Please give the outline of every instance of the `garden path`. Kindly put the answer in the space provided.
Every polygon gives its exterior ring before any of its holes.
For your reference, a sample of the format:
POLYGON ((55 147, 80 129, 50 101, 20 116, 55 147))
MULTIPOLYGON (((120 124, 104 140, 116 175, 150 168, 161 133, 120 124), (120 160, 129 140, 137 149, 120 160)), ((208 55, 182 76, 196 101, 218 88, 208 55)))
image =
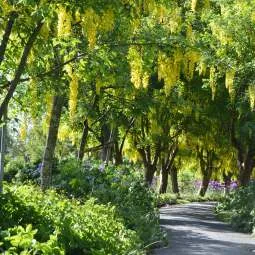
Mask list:
POLYGON ((250 255, 255 254, 255 239, 251 238, 251 236, 247 234, 239 233, 233 231, 228 224, 218 221, 215 217, 213 210, 216 204, 212 202, 208 202, 204 203, 195 203, 165 207, 161 209, 161 224, 166 230, 169 237, 169 247, 159 249, 154 251, 154 255, 232 255, 250 255))

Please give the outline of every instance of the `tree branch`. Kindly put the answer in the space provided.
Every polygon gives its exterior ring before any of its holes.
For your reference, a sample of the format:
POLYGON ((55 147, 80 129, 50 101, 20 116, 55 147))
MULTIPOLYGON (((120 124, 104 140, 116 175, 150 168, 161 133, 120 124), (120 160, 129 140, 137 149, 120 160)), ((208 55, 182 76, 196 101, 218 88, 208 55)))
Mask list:
POLYGON ((119 149, 121 153, 122 153, 122 152, 126 138, 128 134, 134 123, 135 119, 135 118, 132 117, 129 125, 122 139, 121 146, 120 144, 120 149, 119 149))
POLYGON ((30 52, 35 40, 36 40, 37 36, 38 35, 43 24, 43 23, 44 22, 40 21, 35 28, 33 32, 29 38, 25 46, 21 57, 20 62, 17 68, 15 73, 14 78, 11 82, 6 96, 5 97, 0 107, 0 122, 2 118, 4 113, 8 106, 9 102, 13 96, 14 93, 19 82, 20 82, 20 78, 25 68, 27 61, 28 56, 30 52))
POLYGON ((161 151, 161 144, 159 141, 156 145, 156 146, 155 152, 154 159, 152 164, 155 168, 157 164, 160 157, 161 151))
POLYGON ((13 26, 15 21, 18 16, 17 12, 13 11, 12 11, 9 16, 9 17, 5 30, 2 41, 0 47, 0 67, 2 62, 3 61, 6 49, 10 36, 13 26))

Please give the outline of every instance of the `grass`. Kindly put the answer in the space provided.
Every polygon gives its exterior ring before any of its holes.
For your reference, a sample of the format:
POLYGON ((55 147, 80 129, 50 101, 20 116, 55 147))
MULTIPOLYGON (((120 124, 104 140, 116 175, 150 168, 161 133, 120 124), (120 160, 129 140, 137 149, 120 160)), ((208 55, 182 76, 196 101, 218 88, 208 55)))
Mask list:
POLYGON ((231 218, 233 214, 231 211, 220 211, 222 212, 217 212, 216 215, 217 219, 219 219, 219 220, 224 222, 229 223, 231 222, 231 218))
POLYGON ((169 193, 165 193, 167 194, 162 194, 158 195, 158 198, 157 203, 158 207, 163 207, 161 206, 168 205, 183 204, 193 202, 198 202, 217 201, 221 201, 223 197, 223 195, 218 193, 210 193, 204 197, 202 197, 196 194, 184 194, 180 195, 169 193))

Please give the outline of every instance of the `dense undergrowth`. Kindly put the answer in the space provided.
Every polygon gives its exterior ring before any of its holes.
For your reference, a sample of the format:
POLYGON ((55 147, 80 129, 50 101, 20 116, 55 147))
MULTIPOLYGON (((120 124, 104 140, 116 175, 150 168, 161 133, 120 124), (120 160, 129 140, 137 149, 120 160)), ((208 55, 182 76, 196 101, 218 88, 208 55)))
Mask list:
MULTIPOLYGON (((125 254, 139 248, 139 239, 135 231, 129 230, 125 228, 123 220, 117 216, 115 208, 109 205, 97 205, 93 199, 88 200, 83 204, 76 200, 70 200, 52 190, 45 193, 41 192, 37 187, 25 185, 23 186, 14 186, 7 188, 5 193, 1 197, 1 216, 0 218, 2 231, 1 235, 3 242, 3 249, 17 252, 18 255, 21 251, 28 252, 34 242, 34 238, 46 246, 44 254, 62 254, 64 250, 68 254, 84 254, 88 253, 97 254, 125 254), (35 231, 29 226, 31 223, 35 231), (23 228, 16 226, 21 225, 23 228)), ((35 244, 34 249, 39 249, 35 244)))
POLYGON ((9 250, 10 254, 18 254, 22 251, 28 254, 144 254, 145 247, 150 248, 154 244, 159 244, 164 239, 159 224, 159 215, 156 206, 156 195, 143 184, 142 176, 130 166, 119 167, 99 165, 95 162, 88 162, 85 166, 80 164, 75 160, 68 160, 59 164, 53 177, 53 183, 54 189, 43 193, 36 184, 38 180, 35 169, 22 169, 13 175, 13 184, 6 185, 4 194, 0 196, 1 204, 0 214, 1 236, 1 247, 5 250, 9 250), (25 180, 30 180, 33 175, 34 184, 24 184, 25 180))
POLYGON ((244 232, 255 232, 255 183, 253 183, 249 186, 244 188, 240 188, 232 192, 226 197, 223 200, 216 209, 216 211, 219 217, 220 218, 231 223, 231 224, 236 230, 244 232))

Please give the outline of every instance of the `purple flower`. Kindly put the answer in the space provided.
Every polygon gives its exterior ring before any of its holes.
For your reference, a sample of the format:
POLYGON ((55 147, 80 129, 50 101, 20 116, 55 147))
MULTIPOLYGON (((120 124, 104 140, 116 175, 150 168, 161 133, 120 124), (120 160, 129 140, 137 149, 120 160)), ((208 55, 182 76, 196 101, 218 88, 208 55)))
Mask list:
POLYGON ((237 182, 236 181, 232 181, 230 184, 230 188, 232 189, 236 189, 238 186, 237 182))
POLYGON ((105 168, 105 164, 103 163, 102 162, 99 166, 99 170, 100 172, 104 172, 105 168))

